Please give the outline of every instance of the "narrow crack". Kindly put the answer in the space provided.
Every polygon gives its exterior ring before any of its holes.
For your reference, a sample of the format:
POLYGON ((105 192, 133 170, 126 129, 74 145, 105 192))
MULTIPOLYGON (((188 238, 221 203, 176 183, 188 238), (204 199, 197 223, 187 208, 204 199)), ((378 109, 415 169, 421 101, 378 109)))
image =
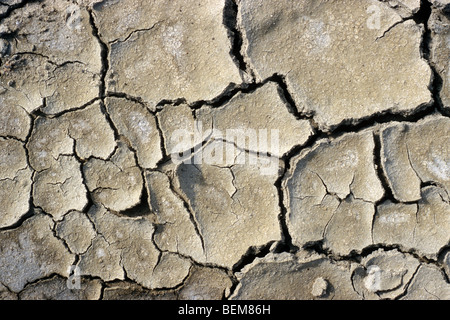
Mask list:
POLYGON ((238 24, 238 4, 236 0, 226 0, 225 2, 223 14, 223 24, 227 29, 229 37, 231 41, 231 45, 230 54, 233 59, 241 72, 248 75, 251 83, 255 83, 255 75, 244 57, 242 53, 243 37, 242 33, 238 24))
POLYGON ((105 84, 106 75, 109 69, 109 50, 108 46, 102 39, 100 35, 99 30, 96 24, 94 15, 92 9, 88 9, 89 18, 89 22, 91 26, 92 30, 92 34, 97 40, 100 46, 100 50, 101 60, 102 66, 100 72, 100 80, 99 97, 104 100, 106 93, 106 82, 105 84))
MULTIPOLYGON (((39 111, 33 111, 34 116, 38 116, 49 119, 58 118, 64 115, 72 112, 79 111, 83 110, 92 105, 96 102, 101 100, 102 99, 98 97, 94 97, 94 98, 86 102, 82 105, 77 107, 70 108, 56 113, 46 113, 42 111, 45 107, 46 103, 44 103, 40 108, 39 106, 39 111)), ((45 99, 46 102, 46 98, 42 98, 45 99)))
POLYGON ((146 107, 146 105, 144 101, 141 97, 135 97, 123 92, 113 92, 107 91, 109 92, 105 92, 105 98, 110 97, 118 98, 122 98, 136 103, 141 105, 144 107, 146 107))
MULTIPOLYGON (((379 200, 375 202, 375 208, 382 203, 389 200, 393 203, 399 203, 399 201, 394 197, 392 189, 388 180, 388 178, 383 168, 382 161, 383 156, 382 153, 382 143, 381 136, 379 131, 374 131, 373 136, 374 141, 373 160, 376 173, 379 180, 382 186, 384 194, 379 200)), ((372 231, 373 229, 373 223, 372 225, 372 231)))
POLYGON ((156 22, 151 26, 147 28, 136 29, 130 32, 125 38, 121 39, 119 38, 109 41, 108 44, 111 45, 118 43, 126 42, 131 37, 135 34, 138 33, 143 32, 150 31, 156 27, 159 24, 165 21, 163 19, 162 21, 158 21, 156 22))

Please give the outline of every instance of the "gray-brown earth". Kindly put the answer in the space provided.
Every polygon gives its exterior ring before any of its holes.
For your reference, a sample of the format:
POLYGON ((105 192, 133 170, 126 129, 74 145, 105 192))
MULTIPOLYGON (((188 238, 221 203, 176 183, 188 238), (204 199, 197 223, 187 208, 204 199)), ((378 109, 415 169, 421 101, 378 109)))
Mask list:
POLYGON ((0 2, 0 299, 150 299, 450 299, 450 2, 446 0, 301 0, 297 1, 241 0, 119 0, 5 0, 0 2))

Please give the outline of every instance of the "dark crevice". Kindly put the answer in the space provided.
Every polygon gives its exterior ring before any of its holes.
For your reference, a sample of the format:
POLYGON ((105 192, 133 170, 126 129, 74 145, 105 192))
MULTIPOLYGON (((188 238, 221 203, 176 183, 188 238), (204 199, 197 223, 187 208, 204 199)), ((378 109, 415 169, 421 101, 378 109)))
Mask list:
POLYGON ((161 128, 160 120, 158 116, 153 117, 155 118, 156 128, 158 132, 160 140, 160 147, 162 155, 162 158, 158 161, 157 166, 157 168, 160 163, 165 163, 166 161, 170 159, 170 158, 166 149, 165 144, 165 140, 162 129, 161 128))
POLYGON ((165 104, 172 104, 177 105, 182 103, 186 103, 194 110, 198 109, 205 105, 214 108, 219 108, 230 102, 237 94, 249 94, 254 92, 268 83, 273 82, 277 84, 280 97, 287 105, 288 111, 296 116, 297 119, 312 119, 312 113, 308 114, 303 114, 297 111, 294 100, 288 90, 285 81, 285 76, 276 73, 260 82, 247 83, 243 83, 239 85, 231 84, 219 95, 211 100, 199 100, 188 104, 185 99, 180 99, 172 101, 167 100, 165 104))
POLYGON ((426 25, 431 14, 432 8, 432 4, 427 0, 421 0, 420 3, 420 7, 419 9, 412 17, 416 24, 422 24, 426 25))
POLYGON ((101 111, 105 117, 108 123, 114 134, 114 138, 116 142, 120 141, 121 140, 121 136, 110 115, 107 109, 103 98, 100 103, 100 107, 101 111))
MULTIPOLYGON (((234 96, 240 92, 246 93, 252 91, 256 89, 254 86, 246 84, 242 84, 238 86, 234 84, 230 84, 225 88, 223 92, 216 97, 211 100, 200 100, 190 103, 189 102, 189 106, 194 109, 198 109, 205 105, 208 105, 212 107, 218 107, 222 106, 230 101, 234 96)), ((184 99, 180 99, 178 100, 185 101, 184 99)), ((258 87, 263 85, 261 83, 258 87)))
POLYGON ((32 112, 32 115, 35 117, 39 116, 45 118, 57 118, 69 113, 82 110, 88 107, 98 101, 101 101, 99 97, 96 97, 78 107, 76 107, 61 111, 57 113, 47 113, 41 110, 44 110, 46 106, 46 98, 43 98, 43 105, 37 109, 32 112))
POLYGON ((87 180, 85 175, 85 171, 83 169, 84 165, 87 160, 81 159, 78 155, 76 151, 76 140, 72 138, 73 142, 73 149, 72 151, 73 155, 78 162, 80 166, 79 170, 82 178, 82 183, 86 190, 86 196, 87 202, 83 209, 80 211, 84 212, 87 212, 94 204, 94 202, 87 186, 87 180))
MULTIPOLYGON (((366 247, 359 251, 353 250, 347 255, 340 255, 336 254, 328 248, 324 247, 324 240, 319 240, 306 243, 302 248, 307 251, 320 254, 326 257, 331 260, 336 261, 344 261, 360 263, 366 257, 375 252, 379 250, 387 251, 396 250, 401 253, 406 255, 410 255, 416 259, 423 264, 430 264, 442 269, 442 263, 436 259, 429 258, 423 255, 419 252, 413 248, 404 248, 403 246, 396 244, 383 244, 379 243, 370 245, 366 247)), ((445 248, 440 250, 444 252, 445 248)))
POLYGON ((139 104, 145 107, 146 106, 145 103, 142 98, 132 96, 126 93, 120 92, 111 92, 109 91, 105 93, 105 97, 122 98, 139 104))
POLYGON ((95 22, 94 14, 91 9, 88 9, 89 16, 89 20, 92 30, 93 35, 97 40, 100 46, 101 52, 100 50, 101 60, 102 66, 100 72, 100 81, 99 90, 100 106, 101 110, 114 133, 115 142, 120 140, 120 136, 119 132, 111 118, 105 104, 106 92, 106 75, 109 69, 109 50, 108 46, 102 39, 100 35, 99 30, 95 22))
POLYGON ((250 264, 257 258, 261 258, 265 256, 269 253, 274 241, 270 241, 270 242, 264 245, 260 246, 254 246, 250 247, 247 251, 241 258, 238 262, 233 265, 232 270, 234 272, 239 272, 246 266, 250 264))
POLYGON ((280 176, 275 183, 275 186, 277 190, 279 203, 278 203, 280 210, 278 217, 279 222, 281 231, 281 240, 282 246, 278 246, 278 252, 282 247, 284 251, 291 252, 295 252, 298 248, 292 244, 292 238, 289 231, 287 224, 287 215, 288 213, 285 205, 284 204, 284 190, 282 186, 282 182, 286 171, 280 176))
POLYGON ((330 130, 324 132, 329 136, 334 137, 347 133, 364 131, 362 130, 381 124, 393 122, 416 122, 430 115, 437 114, 437 111, 433 103, 428 103, 418 106, 414 111, 408 112, 394 112, 389 110, 376 113, 372 115, 357 120, 355 119, 348 119, 343 121, 339 124, 330 128, 330 130))
POLYGON ((101 38, 97 24, 96 26, 94 15, 91 9, 88 9, 89 16, 89 20, 92 30, 92 34, 97 40, 99 44, 100 48, 101 61, 102 65, 100 72, 100 77, 99 98, 104 99, 106 95, 106 82, 105 84, 106 75, 109 69, 109 62, 108 58, 109 54, 109 50, 108 46, 101 38))
POLYGON ((311 241, 306 243, 302 246, 302 249, 307 251, 317 253, 325 256, 333 260, 333 255, 331 251, 327 248, 324 247, 324 240, 319 240, 315 241, 311 241))
MULTIPOLYGON (((286 81, 285 76, 279 74, 275 74, 270 77, 270 81, 277 83, 279 88, 278 89, 280 97, 284 101, 287 106, 289 112, 295 116, 297 120, 302 119, 308 119, 313 120, 314 113, 312 112, 306 113, 302 113, 297 110, 299 110, 296 104, 294 99, 288 89, 286 81)), ((317 127, 314 124, 313 122, 313 127, 317 127)))
POLYGON ((388 200, 394 203, 400 202, 395 198, 387 177, 384 171, 382 163, 382 144, 380 135, 378 132, 374 132, 374 150, 373 152, 375 169, 379 180, 384 190, 384 196, 375 203, 375 207, 384 202, 388 200))
POLYGON ((135 206, 133 207, 120 212, 119 215, 123 215, 123 216, 135 218, 136 217, 143 217, 147 216, 151 214, 151 211, 148 204, 148 199, 147 188, 144 187, 142 192, 141 195, 139 203, 135 206))
POLYGON ((238 5, 236 0, 226 0, 225 2, 223 14, 223 23, 227 29, 229 37, 231 41, 231 45, 230 54, 236 64, 239 68, 241 72, 248 74, 251 78, 251 82, 254 83, 255 81, 255 76, 249 65, 247 63, 241 51, 242 50, 243 38, 241 31, 239 29, 237 21, 238 9, 238 5))

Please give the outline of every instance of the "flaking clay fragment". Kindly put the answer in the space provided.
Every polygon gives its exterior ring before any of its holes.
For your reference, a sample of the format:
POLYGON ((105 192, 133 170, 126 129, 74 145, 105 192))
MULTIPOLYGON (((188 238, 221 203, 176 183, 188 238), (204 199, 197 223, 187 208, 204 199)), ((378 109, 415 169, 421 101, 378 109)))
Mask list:
POLYGON ((7 136, 16 138, 25 141, 29 131, 31 123, 31 119, 25 109, 20 106, 15 104, 0 103, 0 136, 7 136))
POLYGON ((401 298, 403 300, 450 300, 450 284, 446 280, 444 275, 441 270, 437 267, 432 265, 421 265, 417 273, 412 280, 408 288, 406 295, 401 298))
POLYGON ((21 7, 14 10, 9 16, 2 20, 2 27, 8 30, 8 34, 13 34, 15 37, 11 37, 10 46, 11 55, 23 52, 27 52, 47 58, 55 64, 60 65, 70 61, 77 61, 85 65, 88 70, 93 73, 100 73, 101 67, 101 47, 94 35, 92 26, 90 22, 89 14, 88 10, 77 5, 68 0, 45 0, 47 1, 30 2, 21 7))
POLYGON ((18 295, 21 300, 99 300, 102 288, 102 282, 98 279, 87 279, 77 275, 79 278, 71 279, 75 282, 72 287, 67 284, 68 279, 58 276, 57 276, 34 283, 28 286, 18 295))
POLYGON ((179 298, 183 300, 219 300, 226 296, 233 284, 231 279, 223 269, 199 266, 193 266, 190 271, 190 273, 179 292, 179 298))

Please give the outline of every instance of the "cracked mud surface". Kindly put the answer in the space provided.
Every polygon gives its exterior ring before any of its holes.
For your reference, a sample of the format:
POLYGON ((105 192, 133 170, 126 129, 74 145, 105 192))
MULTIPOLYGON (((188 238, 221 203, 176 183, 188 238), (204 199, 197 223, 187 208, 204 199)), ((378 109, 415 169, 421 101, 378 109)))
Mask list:
POLYGON ((127 0, 0 0, 0 299, 342 299, 450 299, 450 2, 446 0, 421 1, 339 0, 264 1, 260 0, 154 1, 127 0))

